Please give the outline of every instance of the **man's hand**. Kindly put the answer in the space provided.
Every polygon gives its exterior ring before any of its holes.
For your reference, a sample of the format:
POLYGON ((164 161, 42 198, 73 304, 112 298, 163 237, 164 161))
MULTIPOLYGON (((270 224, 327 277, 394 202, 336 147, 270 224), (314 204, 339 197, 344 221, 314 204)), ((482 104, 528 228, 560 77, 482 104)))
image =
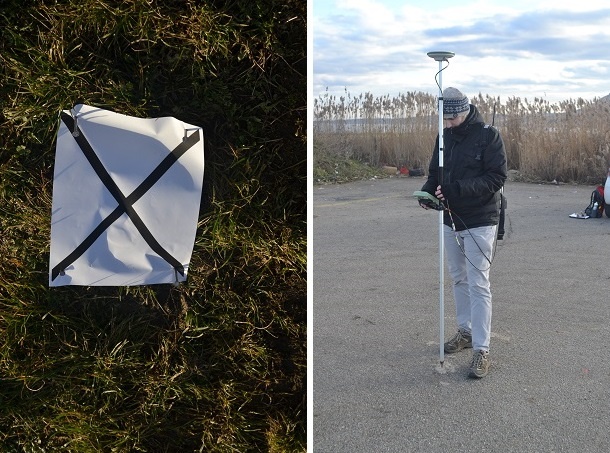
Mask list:
POLYGON ((450 200, 454 200, 459 197, 459 186, 457 182, 454 182, 447 185, 442 189, 440 185, 436 187, 435 195, 439 200, 444 201, 448 199, 450 200))
POLYGON ((423 208, 427 210, 431 208, 430 203, 430 201, 421 199, 419 201, 419 205, 423 208))
POLYGON ((435 196, 442 201, 446 200, 445 199, 441 189, 441 185, 437 186, 435 193, 435 196))

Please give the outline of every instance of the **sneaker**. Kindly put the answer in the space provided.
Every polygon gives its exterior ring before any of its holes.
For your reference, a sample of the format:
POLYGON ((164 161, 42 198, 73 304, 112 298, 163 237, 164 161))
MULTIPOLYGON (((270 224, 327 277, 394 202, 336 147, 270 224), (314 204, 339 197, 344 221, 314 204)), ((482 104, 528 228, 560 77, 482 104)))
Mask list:
POLYGON ((444 343, 444 351, 447 353, 454 353, 460 351, 465 348, 472 348, 472 335, 461 330, 457 330, 459 331, 448 341, 444 343))
POLYGON ((483 378, 488 374, 490 365, 489 353, 482 350, 476 350, 473 355, 469 370, 469 377, 474 378, 483 378))

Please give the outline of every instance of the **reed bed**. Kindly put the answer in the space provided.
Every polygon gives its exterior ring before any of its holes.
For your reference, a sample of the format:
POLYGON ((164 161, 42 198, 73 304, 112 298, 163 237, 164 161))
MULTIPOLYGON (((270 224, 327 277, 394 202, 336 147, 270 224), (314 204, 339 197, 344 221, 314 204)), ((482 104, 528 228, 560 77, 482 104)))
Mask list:
MULTIPOLYGON (((479 94, 471 97, 471 103, 476 105, 488 123, 493 123, 501 132, 506 148, 509 169, 516 170, 526 179, 531 180, 594 184, 604 182, 610 162, 610 97, 598 98, 592 100, 572 99, 556 103, 537 98, 532 101, 516 97, 502 98, 479 94)), ((318 156, 325 154, 353 159, 375 166, 387 165, 410 168, 427 169, 438 128, 436 96, 421 92, 410 92, 393 97, 386 96, 376 97, 370 93, 353 96, 347 91, 339 97, 325 93, 314 100, 314 148, 318 156)))

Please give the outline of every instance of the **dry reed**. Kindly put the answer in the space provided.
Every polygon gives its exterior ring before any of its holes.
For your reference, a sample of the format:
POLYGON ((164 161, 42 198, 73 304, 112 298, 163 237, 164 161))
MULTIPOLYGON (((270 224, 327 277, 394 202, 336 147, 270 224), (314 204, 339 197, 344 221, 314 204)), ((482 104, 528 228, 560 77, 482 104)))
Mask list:
MULTIPOLYGON (((509 169, 518 170, 524 178, 532 180, 583 183, 597 183, 604 181, 610 161, 610 101, 609 97, 589 101, 581 99, 552 103, 540 98, 530 101, 513 96, 505 100, 480 93, 471 99, 488 123, 493 123, 501 132, 506 148, 509 169)), ((317 153, 328 153, 362 161, 374 166, 387 165, 411 168, 427 168, 438 129, 436 96, 421 92, 411 92, 392 98, 388 96, 375 97, 370 93, 354 97, 346 91, 344 96, 337 97, 326 93, 314 100, 314 139, 317 153)))

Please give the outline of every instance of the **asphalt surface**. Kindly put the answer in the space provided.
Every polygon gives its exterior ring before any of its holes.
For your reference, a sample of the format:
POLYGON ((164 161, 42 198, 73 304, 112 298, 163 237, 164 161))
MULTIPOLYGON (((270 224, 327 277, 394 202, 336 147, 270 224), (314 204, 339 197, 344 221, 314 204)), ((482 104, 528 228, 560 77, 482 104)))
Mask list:
MULTIPOLYGON (((314 187, 313 256, 313 451, 317 453, 356 452, 610 452, 610 218, 580 220, 568 216, 585 209, 594 186, 548 185, 508 182, 505 188, 508 204, 505 240, 499 241, 491 272, 493 307, 490 374, 479 381, 466 377, 472 349, 445 356, 444 368, 440 369, 438 213, 421 209, 410 195, 422 186, 424 179, 407 177, 314 187)), ((455 312, 449 277, 445 271, 445 340, 456 331, 455 312)))

